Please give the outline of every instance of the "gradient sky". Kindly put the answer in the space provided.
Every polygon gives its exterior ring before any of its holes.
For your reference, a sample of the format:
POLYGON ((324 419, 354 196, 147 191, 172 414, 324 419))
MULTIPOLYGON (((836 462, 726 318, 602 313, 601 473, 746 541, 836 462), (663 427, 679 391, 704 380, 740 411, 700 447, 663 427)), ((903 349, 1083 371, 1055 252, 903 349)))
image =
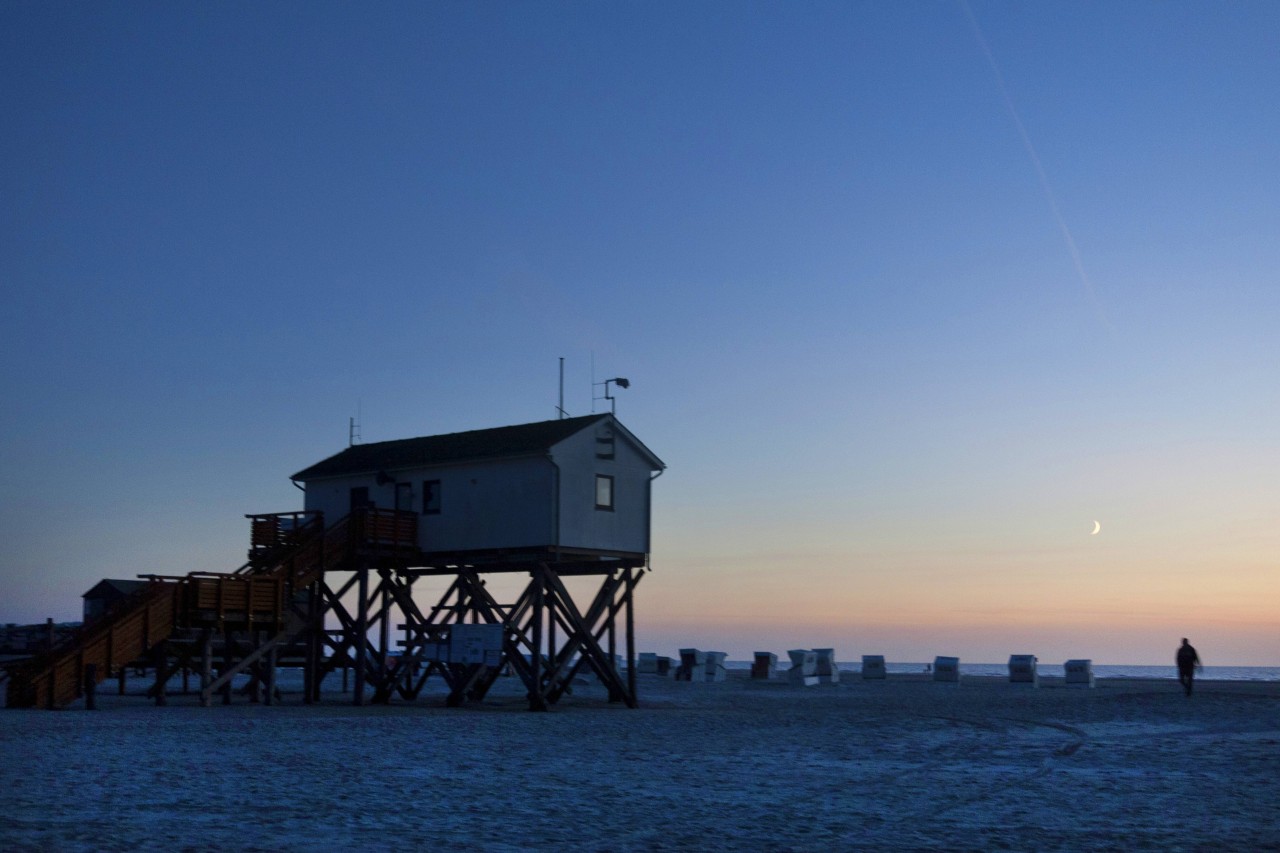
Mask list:
POLYGON ((560 357, 566 358, 566 409, 592 411, 592 378, 629 377, 617 414, 670 468, 655 484, 654 570, 638 588, 640 648, 670 654, 687 644, 730 652, 834 646, 841 661, 876 652, 897 660, 1091 657, 1098 663, 1170 663, 1179 636, 1190 636, 1207 664, 1280 665, 1280 109, 1280 3, 1230 3, 91 3, 0 4, 0 424, 0 622, 79 618, 80 595, 101 578, 237 568, 248 544, 245 513, 297 510, 302 500, 286 476, 345 447, 351 415, 368 442, 554 418, 560 357))

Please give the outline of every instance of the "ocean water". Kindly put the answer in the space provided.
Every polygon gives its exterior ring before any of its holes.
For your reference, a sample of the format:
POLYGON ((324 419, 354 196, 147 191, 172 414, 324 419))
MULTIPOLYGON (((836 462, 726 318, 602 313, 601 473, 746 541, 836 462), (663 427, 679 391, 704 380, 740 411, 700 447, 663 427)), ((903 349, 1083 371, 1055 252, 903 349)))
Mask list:
MULTIPOLYGON (((1228 681, 1280 681, 1280 667, 1212 666, 1206 666, 1196 674, 1198 678, 1228 681)), ((1096 678, 1177 679, 1176 666, 1108 665, 1095 664, 1092 669, 1096 678)), ((1008 663, 968 663, 960 661, 961 675, 988 676, 1008 676, 1008 663)), ((886 671, 891 674, 923 673, 929 664, 886 662, 886 671)), ((1065 677, 1064 664, 1037 663, 1038 674, 1044 677, 1065 677)), ((855 662, 836 662, 840 671, 857 673, 861 672, 861 661, 855 662)), ((725 661, 726 669, 749 670, 753 662, 747 661, 725 661)), ((781 656, 778 662, 780 671, 788 666, 787 660, 781 656)))

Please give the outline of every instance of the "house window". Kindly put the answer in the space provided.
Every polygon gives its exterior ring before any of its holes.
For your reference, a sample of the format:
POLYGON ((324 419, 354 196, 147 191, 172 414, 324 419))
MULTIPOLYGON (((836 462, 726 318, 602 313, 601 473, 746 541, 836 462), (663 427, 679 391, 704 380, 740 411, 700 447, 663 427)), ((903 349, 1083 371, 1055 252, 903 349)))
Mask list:
POLYGON ((350 489, 350 511, 355 511, 373 505, 369 498, 369 491, 368 487, 354 487, 350 489))
POLYGON ((411 483, 405 482, 397 482, 395 485, 395 508, 399 511, 412 511, 413 496, 411 483))
POLYGON ((440 514, 441 510, 441 480, 427 480, 423 481, 423 505, 422 514, 427 515, 440 514))
POLYGON ((614 508, 614 480, 613 476, 607 475, 596 475, 595 500, 595 508, 598 510, 607 510, 612 511, 614 508))

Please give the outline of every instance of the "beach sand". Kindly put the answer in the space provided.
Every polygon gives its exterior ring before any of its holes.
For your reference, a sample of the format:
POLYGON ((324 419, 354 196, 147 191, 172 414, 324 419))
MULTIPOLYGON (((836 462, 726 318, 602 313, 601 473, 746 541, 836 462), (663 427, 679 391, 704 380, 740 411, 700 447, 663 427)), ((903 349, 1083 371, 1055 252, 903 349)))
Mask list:
POLYGON ((972 676, 956 687, 906 675, 871 684, 845 673, 842 683, 803 688, 778 680, 756 683, 735 671, 727 682, 691 684, 641 675, 639 710, 608 704, 599 685, 582 685, 547 714, 524 711, 519 680, 502 678, 487 702, 446 710, 438 694, 410 703, 354 708, 337 692, 313 707, 286 693, 284 704, 198 707, 193 697, 173 697, 168 708, 154 708, 139 696, 101 695, 99 711, 0 711, 0 847, 9 850, 330 850, 346 848, 621 851, 664 850, 1117 850, 1280 849, 1280 682, 1201 682, 1190 700, 1170 681, 1103 681, 1092 691, 1051 683, 1036 689, 972 676))

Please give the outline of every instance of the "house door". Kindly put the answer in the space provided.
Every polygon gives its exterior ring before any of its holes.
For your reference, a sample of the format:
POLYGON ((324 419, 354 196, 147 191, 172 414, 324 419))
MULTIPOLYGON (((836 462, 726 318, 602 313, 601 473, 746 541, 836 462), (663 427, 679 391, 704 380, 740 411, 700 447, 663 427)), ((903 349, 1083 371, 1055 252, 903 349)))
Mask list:
POLYGON ((369 491, 368 487, 354 487, 350 489, 350 511, 354 513, 356 511, 372 505, 369 499, 369 491))

